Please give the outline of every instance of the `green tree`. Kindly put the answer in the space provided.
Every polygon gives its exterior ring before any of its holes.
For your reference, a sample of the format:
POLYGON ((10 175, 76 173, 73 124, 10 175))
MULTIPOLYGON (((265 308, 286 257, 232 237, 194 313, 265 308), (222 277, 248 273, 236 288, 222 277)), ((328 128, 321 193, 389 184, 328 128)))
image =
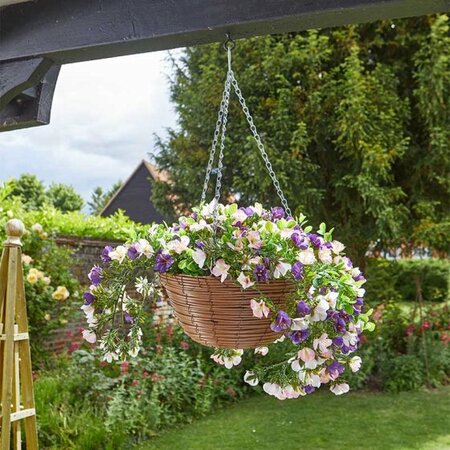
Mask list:
MULTIPOLYGON (((398 245, 402 242, 431 244, 432 231, 447 221, 450 208, 449 148, 450 50, 448 16, 440 15, 367 24, 238 41, 233 56, 233 67, 275 170, 293 211, 305 213, 314 226, 323 221, 336 228, 336 237, 347 243, 351 255, 361 264, 369 245, 398 245)), ((154 182, 152 201, 167 216, 189 208, 199 200, 225 74, 226 56, 220 45, 187 48, 175 71, 170 93, 179 117, 179 128, 170 132, 167 141, 160 141, 153 157, 157 165, 171 174, 171 182, 154 182)), ((279 202, 236 100, 233 96, 228 121, 223 180, 223 201, 231 194, 239 194, 241 204, 257 201, 274 206, 279 202)), ((449 232, 439 245, 448 245, 449 232)))
POLYGON ((101 212, 112 197, 122 185, 122 181, 119 180, 113 184, 109 190, 104 191, 102 187, 98 186, 95 188, 88 203, 91 214, 97 215, 101 212))
POLYGON ((25 173, 21 175, 18 179, 11 179, 12 189, 10 195, 13 197, 19 197, 27 210, 32 210, 37 209, 45 203, 46 199, 45 188, 43 182, 34 175, 25 173))
POLYGON ((61 183, 52 183, 46 192, 48 202, 58 209, 64 212, 73 211, 79 211, 83 207, 84 201, 82 197, 78 194, 72 186, 61 183))

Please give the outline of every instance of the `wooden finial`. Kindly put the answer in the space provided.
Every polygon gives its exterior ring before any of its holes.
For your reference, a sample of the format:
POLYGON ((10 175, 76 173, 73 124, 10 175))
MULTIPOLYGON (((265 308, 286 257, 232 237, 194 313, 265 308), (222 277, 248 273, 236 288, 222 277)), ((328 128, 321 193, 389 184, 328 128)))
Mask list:
POLYGON ((24 226, 23 222, 18 219, 12 219, 7 222, 5 227, 7 238, 4 244, 17 245, 22 245, 20 238, 24 234, 25 230, 25 226, 24 226))

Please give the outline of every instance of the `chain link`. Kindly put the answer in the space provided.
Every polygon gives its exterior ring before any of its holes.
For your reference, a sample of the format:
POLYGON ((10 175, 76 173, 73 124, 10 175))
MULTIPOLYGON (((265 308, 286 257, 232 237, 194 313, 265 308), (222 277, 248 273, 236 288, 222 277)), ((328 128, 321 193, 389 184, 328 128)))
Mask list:
POLYGON ((214 162, 217 145, 220 138, 220 146, 217 170, 217 175, 214 198, 215 202, 214 215, 214 221, 215 227, 217 222, 218 205, 220 198, 225 138, 231 87, 233 87, 257 145, 277 193, 281 201, 283 207, 287 215, 291 216, 292 214, 280 185, 261 139, 258 133, 252 117, 246 103, 234 74, 231 68, 231 46, 228 46, 228 70, 219 111, 208 163, 202 192, 201 201, 205 201, 212 168, 214 162))

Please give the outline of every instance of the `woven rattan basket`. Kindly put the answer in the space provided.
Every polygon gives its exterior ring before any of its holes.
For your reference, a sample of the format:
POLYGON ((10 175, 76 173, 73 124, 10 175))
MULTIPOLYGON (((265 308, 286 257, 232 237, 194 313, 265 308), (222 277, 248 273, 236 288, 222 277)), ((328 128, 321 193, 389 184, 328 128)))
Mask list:
POLYGON ((271 319, 254 317, 250 305, 250 300, 258 297, 262 294, 271 298, 273 302, 284 307, 287 295, 294 290, 294 285, 290 281, 278 280, 259 284, 256 289, 252 288, 243 290, 233 282, 225 280, 222 284, 219 279, 211 276, 204 276, 196 277, 185 275, 176 275, 160 274, 161 286, 174 310, 176 316, 186 334, 197 342, 210 347, 231 348, 236 349, 255 348, 273 342, 281 335, 270 330, 271 319))

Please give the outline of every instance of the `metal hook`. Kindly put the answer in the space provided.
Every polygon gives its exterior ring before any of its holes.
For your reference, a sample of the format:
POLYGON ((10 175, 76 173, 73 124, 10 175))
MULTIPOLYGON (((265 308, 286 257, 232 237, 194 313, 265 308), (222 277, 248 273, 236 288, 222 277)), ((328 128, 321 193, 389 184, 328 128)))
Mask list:
POLYGON ((231 37, 230 33, 226 33, 226 38, 227 38, 223 45, 223 48, 226 50, 231 50, 235 48, 235 42, 231 37))

